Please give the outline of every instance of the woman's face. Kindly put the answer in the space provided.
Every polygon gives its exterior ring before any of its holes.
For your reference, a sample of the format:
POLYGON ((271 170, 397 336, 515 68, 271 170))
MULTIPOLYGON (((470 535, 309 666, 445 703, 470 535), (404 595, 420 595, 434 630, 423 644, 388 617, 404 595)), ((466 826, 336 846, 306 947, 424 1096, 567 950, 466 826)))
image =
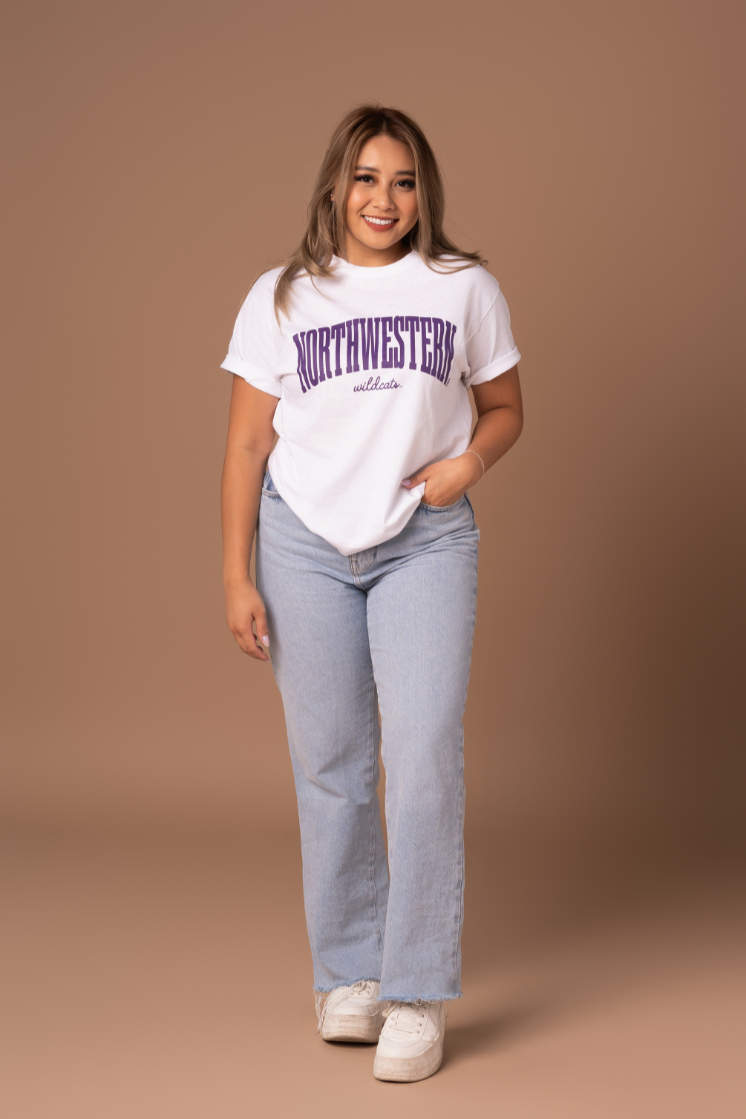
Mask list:
POLYGON ((366 266, 386 265, 400 259, 408 250, 400 242, 417 222, 418 214, 415 180, 414 159, 408 146, 387 136, 379 135, 364 144, 359 154, 345 211, 345 243, 346 257, 350 263, 366 266))

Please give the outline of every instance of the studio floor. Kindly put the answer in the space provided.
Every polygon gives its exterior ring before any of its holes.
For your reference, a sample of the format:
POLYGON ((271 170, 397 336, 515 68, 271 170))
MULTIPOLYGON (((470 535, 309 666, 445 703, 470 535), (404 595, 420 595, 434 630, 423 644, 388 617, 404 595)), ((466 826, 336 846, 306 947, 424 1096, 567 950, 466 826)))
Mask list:
POLYGON ((662 844, 592 843, 586 837, 469 835, 463 997, 450 1006, 443 1069, 428 1081, 411 1085, 383 1084, 372 1079, 372 1047, 326 1044, 317 1037, 301 896, 300 861, 295 834, 141 829, 138 833, 101 829, 14 830, 2 846, 2 1113, 5 1119, 238 1119, 282 1116, 369 1117, 387 1114, 538 1119, 742 1119, 746 1112, 746 905, 742 874, 718 861, 662 844))

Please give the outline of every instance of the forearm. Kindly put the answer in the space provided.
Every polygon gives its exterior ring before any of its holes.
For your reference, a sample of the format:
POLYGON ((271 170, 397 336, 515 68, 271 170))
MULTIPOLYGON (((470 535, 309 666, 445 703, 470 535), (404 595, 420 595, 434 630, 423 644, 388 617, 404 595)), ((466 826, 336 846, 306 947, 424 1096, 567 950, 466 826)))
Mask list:
POLYGON ((268 455, 262 450, 240 446, 229 446, 225 459, 222 479, 221 502, 224 562, 223 575, 226 588, 245 582, 249 579, 250 562, 260 503, 262 482, 266 469, 268 455))
POLYGON ((484 463, 485 471, 497 462, 516 442, 521 432, 523 424, 522 410, 514 406, 506 405, 489 410, 480 416, 473 431, 469 450, 477 453, 484 463))

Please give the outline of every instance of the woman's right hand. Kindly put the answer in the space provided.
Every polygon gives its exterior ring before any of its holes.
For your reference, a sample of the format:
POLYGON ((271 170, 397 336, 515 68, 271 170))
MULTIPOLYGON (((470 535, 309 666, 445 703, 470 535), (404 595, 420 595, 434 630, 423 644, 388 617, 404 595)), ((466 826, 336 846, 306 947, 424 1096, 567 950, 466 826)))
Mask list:
POLYGON ((242 651, 255 659, 262 661, 270 661, 263 648, 269 646, 269 637, 266 612, 262 598, 249 578, 238 583, 226 586, 226 606, 227 624, 242 651), (256 634, 253 630, 256 622, 256 634))

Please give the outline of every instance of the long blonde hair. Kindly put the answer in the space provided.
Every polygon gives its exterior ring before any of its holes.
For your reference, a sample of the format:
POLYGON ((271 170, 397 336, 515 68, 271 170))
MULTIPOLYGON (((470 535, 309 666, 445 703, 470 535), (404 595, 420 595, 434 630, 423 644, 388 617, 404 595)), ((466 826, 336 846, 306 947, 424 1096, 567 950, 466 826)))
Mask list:
POLYGON ((453 271, 487 263, 479 253, 460 250, 452 243, 443 230, 445 202, 442 176, 432 148, 418 125, 402 111, 373 104, 365 104, 347 113, 335 129, 320 168, 308 210, 308 227, 300 245, 288 260, 276 283, 274 299, 276 316, 287 311, 293 280, 302 274, 325 277, 333 273, 332 258, 343 254, 346 203, 360 149, 369 139, 382 134, 407 145, 414 158, 418 221, 402 241, 418 253, 429 266, 447 256, 464 263, 447 262, 453 271), (336 196, 332 203, 331 196, 336 187, 336 196))

